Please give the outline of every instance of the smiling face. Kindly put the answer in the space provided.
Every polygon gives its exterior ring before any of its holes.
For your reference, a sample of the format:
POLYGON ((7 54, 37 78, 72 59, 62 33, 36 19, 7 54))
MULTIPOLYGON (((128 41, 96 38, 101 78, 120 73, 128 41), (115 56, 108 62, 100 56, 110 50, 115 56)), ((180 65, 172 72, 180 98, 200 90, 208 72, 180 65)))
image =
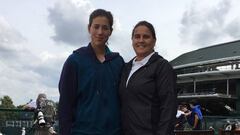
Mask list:
POLYGON ((134 29, 132 37, 132 44, 136 54, 137 58, 137 60, 141 60, 145 57, 147 56, 154 51, 154 45, 155 47, 156 38, 155 40, 151 32, 148 28, 149 27, 143 26, 145 25, 141 25, 139 26, 138 26, 134 29))
POLYGON ((96 46, 104 46, 108 39, 111 34, 111 31, 109 21, 106 17, 102 16, 99 16, 94 18, 91 24, 88 28, 89 32, 91 36, 91 42, 92 46, 98 47, 96 46))

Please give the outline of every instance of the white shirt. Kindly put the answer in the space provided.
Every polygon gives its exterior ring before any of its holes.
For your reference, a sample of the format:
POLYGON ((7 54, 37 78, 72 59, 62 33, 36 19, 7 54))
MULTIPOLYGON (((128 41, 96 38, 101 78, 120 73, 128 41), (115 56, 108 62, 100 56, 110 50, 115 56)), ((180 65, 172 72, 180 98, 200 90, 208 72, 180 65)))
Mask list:
POLYGON ((177 110, 176 118, 178 118, 183 114, 185 114, 183 111, 179 110, 177 110))
POLYGON ((128 84, 128 82, 133 73, 136 72, 136 71, 147 63, 151 57, 155 52, 153 52, 140 61, 136 61, 136 58, 134 59, 132 63, 132 67, 130 73, 126 82, 126 87, 128 84))

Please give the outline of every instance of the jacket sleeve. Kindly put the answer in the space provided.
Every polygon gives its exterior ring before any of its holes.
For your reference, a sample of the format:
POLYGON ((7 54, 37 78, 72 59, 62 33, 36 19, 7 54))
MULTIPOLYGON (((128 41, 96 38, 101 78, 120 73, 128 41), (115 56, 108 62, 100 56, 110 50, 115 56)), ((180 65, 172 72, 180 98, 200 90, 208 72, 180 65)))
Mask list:
POLYGON ((71 128, 74 121, 74 117, 76 106, 75 108, 77 93, 77 71, 76 64, 72 60, 68 58, 63 67, 59 83, 59 91, 60 95, 58 113, 59 111, 59 131, 60 135, 70 135, 71 133, 71 128))
POLYGON ((161 67, 158 68, 159 70, 157 74, 157 87, 160 103, 159 109, 160 111, 160 116, 158 125, 157 130, 157 135, 172 135, 174 130, 174 125, 176 117, 177 107, 177 101, 176 82, 176 75, 171 65, 166 61, 164 61, 163 64, 160 64, 161 67))

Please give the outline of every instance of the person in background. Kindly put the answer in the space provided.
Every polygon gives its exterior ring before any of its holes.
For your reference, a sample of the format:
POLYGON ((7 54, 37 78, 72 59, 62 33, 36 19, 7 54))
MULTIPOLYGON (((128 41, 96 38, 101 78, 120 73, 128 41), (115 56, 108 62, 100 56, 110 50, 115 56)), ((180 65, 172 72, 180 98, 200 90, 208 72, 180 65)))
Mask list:
POLYGON ((187 120, 190 126, 192 126, 192 130, 201 130, 202 128, 202 124, 203 118, 201 110, 201 106, 197 104, 198 103, 194 100, 193 100, 189 102, 190 110, 187 114, 186 112, 187 120))
POLYGON ((180 104, 178 107, 177 114, 176 115, 176 119, 175 130, 184 130, 184 125, 187 121, 186 120, 186 116, 184 115, 186 115, 184 111, 185 106, 180 104))
MULTIPOLYGON (((22 126, 21 135, 26 135, 26 131, 24 126, 23 128, 22 126)), ((1 135, 1 134, 0 133, 0 135, 1 135)))
MULTIPOLYGON (((34 112, 34 120, 35 120, 32 127, 28 132, 33 132, 34 135, 56 135, 57 133, 54 129, 53 124, 54 126, 55 121, 56 111, 55 107, 55 103, 51 100, 47 99, 47 95, 44 93, 39 93, 35 101, 34 101, 31 99, 24 107, 23 105, 23 109, 34 112)), ((29 134, 25 132, 25 127, 23 127, 22 130, 22 134, 29 134)))
POLYGON ((120 78, 120 74, 124 63, 123 58, 117 53, 110 51, 107 45, 107 42, 112 33, 113 19, 111 12, 101 9, 96 9, 91 14, 89 18, 88 30, 91 38, 90 43, 86 47, 82 47, 76 50, 69 56, 64 64, 59 83, 59 91, 60 95, 59 102, 59 131, 60 135, 120 135, 120 113, 118 91, 117 91, 120 78))
POLYGON ((174 127, 177 109, 176 77, 176 75, 172 67, 167 60, 166 60, 156 52, 154 50, 155 45, 156 41, 156 36, 154 28, 152 24, 146 21, 139 21, 135 26, 132 31, 132 45, 137 56, 127 63, 123 70, 120 83, 119 90, 120 97, 121 101, 121 113, 123 133, 125 135, 170 135, 174 134, 174 127))

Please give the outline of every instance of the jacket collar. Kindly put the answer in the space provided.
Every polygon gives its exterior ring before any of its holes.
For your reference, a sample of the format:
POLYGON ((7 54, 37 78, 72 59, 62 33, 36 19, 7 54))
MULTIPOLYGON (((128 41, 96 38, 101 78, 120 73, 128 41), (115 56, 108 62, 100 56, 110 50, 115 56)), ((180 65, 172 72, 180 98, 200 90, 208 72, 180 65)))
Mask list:
MULTIPOLYGON (((143 66, 148 66, 152 63, 159 59, 159 58, 162 59, 163 59, 162 55, 161 57, 156 51, 150 58, 146 64, 143 66)), ((125 68, 127 76, 128 76, 131 70, 133 61, 135 58, 134 56, 134 58, 127 63, 126 62, 125 68)))
POLYGON ((159 59, 163 59, 162 55, 161 57, 156 51, 151 57, 147 63, 146 62, 146 66, 147 66, 152 63, 159 59))
MULTIPOLYGON (((87 47, 82 47, 74 51, 74 53, 77 53, 89 56, 95 59, 97 59, 97 58, 94 51, 92 46, 90 42, 87 47)), ((119 53, 113 52, 112 53, 106 44, 105 46, 105 61, 109 61, 119 56, 119 53)))
MULTIPOLYGON (((145 65, 147 66, 152 63, 156 61, 157 59, 162 58, 163 59, 162 55, 161 57, 156 51, 150 58, 146 64, 145 65)), ((135 57, 126 64, 130 67, 132 67, 132 64, 136 57, 135 57)))

